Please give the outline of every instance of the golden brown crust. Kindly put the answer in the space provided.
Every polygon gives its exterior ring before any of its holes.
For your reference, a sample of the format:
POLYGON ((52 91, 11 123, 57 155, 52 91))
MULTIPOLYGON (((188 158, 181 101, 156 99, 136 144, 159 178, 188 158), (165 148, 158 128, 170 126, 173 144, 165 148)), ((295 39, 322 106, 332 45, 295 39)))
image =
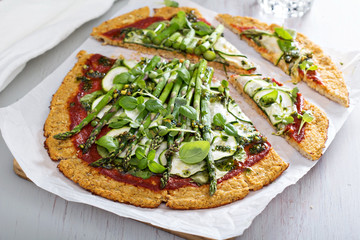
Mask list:
POLYGON ((51 101, 50 112, 44 126, 44 134, 46 138, 45 144, 48 150, 50 157, 54 160, 60 160, 58 167, 61 172, 68 178, 78 184, 83 188, 93 193, 112 200, 124 203, 128 203, 136 206, 153 208, 158 206, 165 201, 168 207, 176 209, 190 209, 211 208, 227 204, 242 199, 248 194, 249 190, 257 190, 275 180, 288 166, 276 153, 272 148, 262 160, 252 166, 252 171, 246 171, 234 177, 224 181, 218 185, 218 189, 214 196, 209 197, 209 185, 205 185, 200 187, 186 187, 175 190, 167 190, 153 191, 147 188, 135 186, 130 184, 118 181, 100 173, 98 169, 91 167, 85 162, 77 157, 76 149, 71 140, 56 140, 52 137, 57 133, 68 131, 70 124, 69 114, 67 105, 69 100, 77 93, 80 82, 75 79, 82 73, 82 66, 91 55, 82 50, 78 55, 79 60, 68 74, 51 101))
MULTIPOLYGON (((193 54, 187 54, 182 52, 151 48, 140 45, 139 44, 125 43, 121 40, 114 40, 110 38, 103 35, 107 31, 131 24, 139 20, 149 17, 149 13, 141 8, 107 21, 95 28, 91 34, 94 38, 106 44, 123 47, 140 52, 145 54, 158 55, 168 59, 177 58, 184 58, 189 60, 193 62, 197 62, 202 58, 193 54), (120 22, 125 19, 126 19, 126 23, 120 22), (137 17, 128 17, 134 15, 135 13, 137 17), (127 20, 129 18, 132 20, 127 20)), ((194 13, 197 17, 202 18, 201 14, 198 10, 194 8, 184 7, 177 8, 167 7, 162 7, 164 8, 154 9, 154 16, 162 17, 167 19, 175 15, 179 11, 194 11, 194 13)), ((252 70, 246 70, 232 62, 229 62, 230 65, 226 67, 227 71, 240 74, 248 74, 252 72, 252 70)), ((208 65, 215 68, 220 70, 224 70, 224 66, 222 63, 214 62, 208 62, 208 65)))
MULTIPOLYGON (((312 42, 307 37, 300 33, 297 33, 296 41, 299 43, 300 47, 310 50, 313 54, 314 64, 318 66, 317 72, 323 84, 319 84, 312 80, 305 77, 301 77, 297 72, 292 74, 292 78, 295 83, 301 80, 305 81, 309 86, 317 91, 321 94, 336 102, 337 102, 346 107, 349 107, 349 96, 347 88, 341 72, 337 68, 329 56, 326 55, 320 47, 312 42)), ((273 32, 275 27, 279 27, 278 25, 274 24, 269 25, 258 20, 250 17, 232 16, 228 14, 218 14, 216 18, 235 33, 240 34, 240 30, 233 26, 235 25, 241 27, 254 27, 259 29, 273 32)), ((250 39, 243 37, 241 38, 245 41, 266 59, 275 64, 277 63, 278 59, 264 48, 257 45, 250 39)), ((285 73, 289 74, 289 67, 283 60, 278 65, 285 73)))
MULTIPOLYGON (((299 143, 292 138, 284 134, 285 139, 296 149, 305 157, 311 160, 318 160, 322 155, 323 149, 325 145, 327 138, 327 134, 329 125, 329 121, 325 113, 320 109, 311 103, 304 99, 304 103, 303 110, 310 110, 314 116, 314 120, 304 125, 305 134, 303 140, 299 143)), ((271 126, 275 129, 268 118, 264 113, 250 97, 245 93, 244 94, 243 88, 240 83, 236 80, 236 76, 234 75, 230 77, 229 81, 244 97, 247 103, 251 105, 254 109, 268 121, 271 126)))

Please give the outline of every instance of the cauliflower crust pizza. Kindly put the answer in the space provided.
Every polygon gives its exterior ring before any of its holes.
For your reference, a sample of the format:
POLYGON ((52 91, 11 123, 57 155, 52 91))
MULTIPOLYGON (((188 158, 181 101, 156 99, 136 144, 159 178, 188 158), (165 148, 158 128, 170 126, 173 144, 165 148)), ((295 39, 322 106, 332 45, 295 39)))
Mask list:
POLYGON ((137 61, 119 58, 114 59, 98 54, 90 54, 82 51, 77 54, 78 61, 73 68, 66 76, 52 99, 49 114, 44 126, 45 144, 51 159, 58 162, 58 168, 65 176, 83 188, 97 195, 116 201, 142 207, 154 208, 163 203, 174 209, 199 209, 216 207, 234 202, 243 198, 251 191, 258 190, 274 181, 288 166, 273 149, 268 141, 253 125, 229 94, 228 82, 224 80, 220 83, 213 78, 213 68, 208 66, 206 60, 200 60, 197 64, 181 59, 165 60, 157 56, 137 61))
POLYGON ((94 38, 101 41, 105 44, 109 44, 139 51, 139 52, 162 56, 168 58, 185 58, 197 63, 202 57, 209 61, 208 65, 217 69, 224 70, 240 74, 249 73, 255 70, 255 66, 234 46, 223 37, 224 26, 220 25, 213 27, 201 14, 196 8, 182 7, 177 8, 169 7, 154 9, 154 15, 150 17, 150 8, 144 7, 109 20, 94 28, 91 34, 94 38))
POLYGON ((296 83, 302 80, 321 94, 345 107, 349 107, 349 96, 347 88, 341 72, 337 68, 329 56, 327 56, 319 46, 315 44, 302 34, 290 29, 285 29, 275 24, 269 25, 258 20, 250 17, 232 16, 228 14, 218 14, 215 18, 237 34, 266 59, 283 70, 287 74, 291 76, 293 82, 296 83))

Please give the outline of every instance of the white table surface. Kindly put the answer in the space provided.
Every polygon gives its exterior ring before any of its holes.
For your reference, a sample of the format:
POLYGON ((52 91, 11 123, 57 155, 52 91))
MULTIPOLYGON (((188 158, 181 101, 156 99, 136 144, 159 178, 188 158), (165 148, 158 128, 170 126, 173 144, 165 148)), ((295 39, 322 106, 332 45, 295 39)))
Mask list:
MULTIPOLYGON (((360 156, 360 130, 358 123, 360 116, 360 106, 357 106, 352 113, 326 152, 313 169, 294 185, 287 188, 272 201, 261 214, 256 217, 249 229, 236 239, 360 239, 360 156)), ((144 224, 83 204, 68 202, 39 188, 32 183, 18 177, 12 170, 13 156, 0 135, 0 154, 1 158, 0 179, 0 239, 122 239, 182 239, 173 235, 144 224)), ((286 27, 292 27, 305 34, 322 46, 343 51, 360 50, 359 44, 360 0, 315 0, 311 11, 300 19, 290 19, 285 22, 286 27)), ((16 78, 0 95, 0 107, 5 107, 17 101, 38 84, 72 53, 89 35, 93 27, 108 19, 128 1, 116 1, 111 10, 101 17, 83 25, 56 47, 29 62, 25 68, 16 78)), ((234 0, 218 1, 214 0, 198 1, 201 5, 217 12, 253 16, 269 22, 275 21, 281 24, 284 23, 281 19, 274 19, 261 13, 256 1, 234 0)))

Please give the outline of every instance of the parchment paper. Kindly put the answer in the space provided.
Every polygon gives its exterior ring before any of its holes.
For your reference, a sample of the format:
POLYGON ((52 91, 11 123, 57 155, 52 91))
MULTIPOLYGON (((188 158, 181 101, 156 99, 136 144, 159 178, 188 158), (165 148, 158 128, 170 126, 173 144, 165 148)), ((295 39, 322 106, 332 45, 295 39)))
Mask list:
MULTIPOLYGON (((56 167, 57 163, 51 161, 44 147, 43 126, 49 112, 49 106, 52 96, 58 88, 64 77, 77 61, 75 57, 80 50, 85 50, 91 53, 99 53, 112 57, 120 55, 139 58, 141 55, 128 50, 110 46, 104 46, 90 37, 56 70, 51 74, 40 84, 19 101, 10 106, 0 109, 0 126, 2 134, 10 150, 26 174, 36 185, 69 201, 85 203, 111 212, 121 216, 134 219, 167 229, 211 238, 222 239, 241 235, 245 229, 249 227, 254 218, 259 214, 276 195, 280 193, 288 186, 294 184, 317 163, 303 157, 280 137, 272 135, 273 130, 264 118, 260 117, 254 110, 249 107, 235 91, 231 89, 232 94, 245 112, 261 132, 267 136, 269 141, 282 158, 290 164, 289 168, 273 183, 256 192, 252 192, 244 199, 228 205, 212 209, 183 211, 169 209, 162 205, 156 209, 145 209, 114 202, 91 194, 63 176, 56 167)), ((360 53, 356 52, 346 53, 340 53, 328 50, 328 53, 332 56, 335 63, 345 63, 339 66, 343 72, 350 94, 350 108, 345 108, 316 93, 303 83, 297 84, 300 90, 306 98, 321 108, 327 113, 330 123, 326 148, 328 147, 360 98, 360 82, 355 80, 360 77, 360 53)), ((226 38, 259 66, 257 72, 273 77, 282 82, 291 80, 284 73, 262 58, 235 35, 228 30, 224 30, 226 38)), ((129 5, 120 10, 117 14, 122 14, 143 6, 162 7, 155 2, 130 2, 129 5)), ((218 24, 214 19, 216 13, 205 9, 189 1, 182 1, 180 5, 197 7, 214 26, 218 24)), ((285 84, 292 87, 291 83, 285 84)))

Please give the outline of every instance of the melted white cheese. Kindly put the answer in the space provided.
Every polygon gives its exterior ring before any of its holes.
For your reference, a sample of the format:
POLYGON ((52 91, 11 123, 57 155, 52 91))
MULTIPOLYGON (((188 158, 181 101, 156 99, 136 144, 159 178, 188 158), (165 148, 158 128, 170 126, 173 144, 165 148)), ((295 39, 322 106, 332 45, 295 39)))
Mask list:
POLYGON ((278 38, 273 36, 263 35, 261 39, 258 40, 261 44, 263 46, 270 52, 275 55, 277 59, 280 58, 280 57, 283 53, 280 48, 277 41, 278 39, 278 38))
POLYGON ((192 164, 192 165, 182 162, 179 156, 178 152, 176 152, 173 156, 172 160, 172 164, 170 174, 178 175, 178 176, 186 178, 198 172, 205 170, 206 166, 206 165, 205 161, 202 161, 196 164, 192 164))

